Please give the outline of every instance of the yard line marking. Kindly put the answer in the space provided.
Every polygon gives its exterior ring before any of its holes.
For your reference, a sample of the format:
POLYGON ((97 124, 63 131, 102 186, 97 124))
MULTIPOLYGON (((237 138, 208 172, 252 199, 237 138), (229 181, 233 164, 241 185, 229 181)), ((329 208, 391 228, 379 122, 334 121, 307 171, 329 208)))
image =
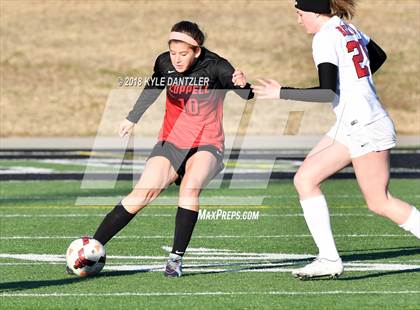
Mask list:
MULTIPOLYGON (((292 195, 288 194, 282 195, 269 195, 265 194, 257 195, 226 195, 222 196, 218 195, 211 195, 203 194, 200 199, 208 200, 213 199, 221 201, 223 205, 228 199, 232 203, 238 201, 250 200, 259 202, 262 199, 286 199, 288 200, 293 199, 298 200, 298 195, 292 195)), ((125 196, 81 196, 77 197, 77 201, 76 205, 92 205, 92 200, 96 201, 96 205, 100 201, 105 201, 107 206, 108 205, 109 200, 121 200, 125 196), (83 204, 86 199, 87 203, 83 204)), ((336 195, 332 194, 325 195, 330 198, 343 198, 347 199, 352 198, 363 199, 363 196, 360 194, 356 194, 352 195, 348 194, 340 194, 336 195)), ((163 195, 158 197, 155 202, 163 201, 161 202, 173 202, 177 203, 178 195, 174 195, 166 196, 163 195)), ((31 200, 43 200, 47 197, 40 195, 31 196, 31 200)), ((420 198, 420 194, 408 194, 403 197, 412 198, 420 198)), ((7 199, 9 197, 3 197, 3 199, 7 199)))
MULTIPOLYGON (((374 217, 374 215, 372 214, 363 214, 351 213, 347 214, 343 213, 339 213, 335 214, 333 213, 329 215, 332 217, 374 217)), ((260 214, 261 217, 303 217, 303 213, 296 213, 294 214, 260 214)))
MULTIPOLYGON (((204 196, 200 197, 200 204, 203 205, 218 205, 216 206, 232 205, 232 204, 240 206, 257 205, 262 205, 264 200, 267 196, 264 195, 260 196, 204 196)), ((115 205, 117 202, 122 200, 123 196, 93 196, 89 197, 86 196, 82 197, 78 197, 74 205, 101 205, 106 204, 111 205, 115 205)), ((154 206, 161 205, 168 205, 172 206, 178 204, 178 196, 174 196, 170 197, 161 196, 149 204, 154 206)))
MULTIPOLYGON (((63 206, 44 206, 46 205, 40 206, 27 206, 17 205, 12 207, 8 206, 1 207, 2 210, 7 209, 13 209, 14 212, 17 209, 31 209, 29 210, 38 209, 49 209, 47 210, 56 209, 64 210, 69 209, 77 210, 84 209, 105 209, 110 210, 115 204, 110 204, 106 205, 97 205, 63 206)), ((203 209, 215 208, 220 209, 240 209, 244 208, 261 210, 259 209, 273 209, 273 206, 265 205, 219 205, 221 206, 215 205, 206 205, 202 204, 199 206, 203 209)), ((153 209, 171 209, 176 210, 176 204, 172 205, 157 205, 153 206, 153 209)), ((281 206, 282 209, 299 209, 301 208, 295 207, 281 206)), ((342 208, 346 208, 343 205, 342 208)), ((329 209, 333 209, 333 207, 329 209)))
MULTIPOLYGON (((31 206, 23 205, 15 205, 11 206, 2 206, 0 209, 4 210, 7 209, 13 209, 14 212, 17 209, 31 209, 29 210, 38 209, 59 209, 63 210, 70 209, 78 210, 83 209, 109 209, 115 205, 92 205, 68 206, 46 205, 35 205, 31 206)), ((201 204, 200 208, 218 208, 222 209, 233 208, 238 208, 267 209, 275 209, 280 208, 284 210, 286 209, 301 210, 301 207, 297 205, 294 206, 290 205, 283 205, 279 206, 265 205, 230 205, 216 206, 212 205, 208 206, 201 204)), ((348 209, 367 210, 366 205, 341 205, 339 206, 329 206, 329 210, 344 209, 348 209)), ((152 207, 155 209, 175 209, 174 205, 157 205, 152 207)))
MULTIPOLYGON (((107 214, 102 213, 100 214, 0 214, 0 218, 68 218, 89 217, 103 217, 107 214)), ((373 214, 365 214, 351 213, 347 214, 343 213, 339 213, 335 214, 333 213, 329 215, 332 217, 373 217, 373 214)), ((260 214, 261 217, 303 217, 303 213, 291 213, 289 214, 260 214)), ((175 214, 150 214, 140 213, 139 216, 146 217, 173 217, 175 214)))
POLYGON ((212 292, 207 291, 203 292, 148 292, 150 293, 142 292, 127 292, 117 293, 113 292, 109 293, 100 292, 86 293, 1 293, 0 297, 124 297, 128 296, 145 297, 179 296, 224 296, 247 295, 263 295, 296 296, 319 295, 391 295, 389 294, 398 295, 413 295, 420 294, 419 290, 386 291, 350 291, 338 290, 336 291, 265 291, 257 292, 253 291, 225 292, 218 291, 212 292))
MULTIPOLYGON (((308 234, 295 235, 289 234, 282 235, 216 235, 198 236, 194 236, 194 239, 258 239, 267 238, 271 239, 284 238, 312 238, 312 235, 308 234)), ((415 236, 407 234, 350 234, 346 235, 341 234, 333 236, 336 238, 373 238, 371 237, 382 238, 388 237, 397 238, 414 238, 415 236)), ((73 239, 77 239, 82 236, 1 236, 0 240, 32 240, 73 239)), ((174 237, 171 235, 158 235, 154 236, 116 236, 112 239, 171 239, 174 237)))
POLYGON ((57 172, 57 170, 48 168, 29 167, 21 166, 11 166, 7 167, 2 167, 2 169, 0 169, 0 174, 18 174, 37 173, 42 173, 46 174, 47 173, 51 174, 57 172))
MULTIPOLYGON (((99 214, 10 214, 0 215, 0 218, 22 218, 20 217, 27 218, 67 218, 88 217, 103 217, 107 214, 103 213, 99 214)), ((172 217, 175 215, 171 214, 139 214, 139 216, 146 217, 172 217)))
MULTIPOLYGON (((184 269, 192 273, 206 273, 210 272, 214 273, 233 272, 289 272, 293 271, 292 267, 303 262, 305 260, 313 259, 314 255, 304 254, 280 253, 247 253, 224 249, 194 248, 190 248, 189 255, 186 259, 186 263, 184 269)), ((162 271, 167 256, 132 256, 112 255, 107 257, 108 263, 103 270, 116 271, 132 271, 147 272, 162 271), (134 260, 147 261, 153 261, 151 263, 145 264, 135 264, 134 260), (129 263, 125 262, 121 264, 121 260, 129 260, 129 263), (160 264, 153 263, 157 259, 160 264), (120 261, 118 265, 114 260, 120 261)), ((357 261, 345 262, 344 263, 345 270, 349 272, 358 271, 398 271, 407 270, 420 271, 420 264, 394 263, 382 263, 357 261)), ((64 254, 18 254, 0 253, 0 258, 7 259, 14 259, 47 264, 64 264, 66 259, 64 254)), ((14 262, 5 262, 0 264, 3 266, 13 266, 14 262)), ((171 247, 163 246, 163 250, 169 251, 171 247)))
MULTIPOLYGON (((229 265, 229 263, 218 263, 206 265, 189 263, 184 265, 183 268, 186 273, 206 273, 243 272, 263 272, 267 273, 278 272, 283 272, 288 273, 294 271, 296 268, 289 268, 297 264, 289 262, 281 263, 266 263, 262 264, 252 263, 248 264, 244 263, 236 263, 229 265), (216 268, 219 264, 227 268, 216 268)), ((388 264, 347 263, 344 263, 345 271, 348 272, 373 271, 416 271, 420 272, 420 265, 388 264)), ((129 264, 108 263, 103 270, 108 271, 132 271, 147 272, 164 271, 164 263, 162 262, 161 264, 141 265, 133 263, 129 264)), ((64 265, 64 259, 63 262, 26 263, 0 263, 0 266, 9 266, 26 265, 30 266, 35 265, 64 265)), ((231 261, 236 261, 236 259, 228 259, 231 261)), ((196 261, 201 259, 195 258, 196 261)), ((213 262, 216 259, 212 258, 213 262)))
MULTIPOLYGON (((48 265, 63 265, 64 260, 61 261, 53 262, 54 261, 46 262, 0 262, 0 266, 19 266, 48 265)), ((193 263, 201 262, 201 264, 196 266, 202 266, 202 261, 206 259, 198 259, 193 257, 189 257, 186 261, 188 261, 187 268, 190 268, 195 266, 193 263)), ((350 263, 345 263, 347 266, 346 271, 366 271, 366 269, 362 270, 363 266, 357 266, 358 270, 354 270, 350 263)), ((164 256, 159 256, 154 259, 144 259, 144 261, 165 260, 167 259, 167 256, 163 257, 164 256)), ((107 266, 112 265, 121 266, 121 262, 109 261, 109 259, 106 263, 107 266)), ((420 260, 408 260, 403 263, 407 263, 408 265, 420 263, 420 260)), ((405 267, 408 266, 400 263, 402 262, 390 261, 386 261, 388 262, 384 265, 393 264, 401 265, 405 267)), ((131 262, 124 262, 124 265, 138 265, 138 259, 131 262)), ((213 265, 227 264, 222 262, 222 264, 219 260, 217 264, 211 264, 213 265)), ((282 265, 293 265, 293 263, 282 263, 282 265)), ((267 263, 266 266, 273 266, 274 263, 267 263)), ((413 268, 410 267, 408 270, 413 269, 418 269, 417 267, 413 268)), ((225 259, 225 257, 220 257, 220 259, 225 259)), ((367 265, 370 263, 364 263, 367 265)), ((262 266, 259 263, 258 266, 262 266)), ((255 264, 254 262, 250 264, 255 264)), ((214 260, 214 258, 211 259, 214 260)))
MULTIPOLYGON (((222 252, 221 257, 218 252, 214 252, 212 256, 208 256, 210 253, 197 252, 193 252, 188 256, 187 260, 237 260, 280 260, 303 259, 315 258, 313 255, 305 254, 296 254, 274 253, 238 253, 234 252, 228 253, 222 252), (205 256, 198 256, 203 254, 205 256), (228 254, 231 256, 224 256, 228 254)), ((43 262, 65 262, 65 255, 55 254, 15 254, 1 253, 0 258, 24 260, 43 262)), ((138 260, 166 260, 168 256, 130 256, 112 255, 107 257, 108 260, 113 259, 123 260, 127 259, 138 260)))
MULTIPOLYGON (((208 268, 213 266, 207 266, 207 268, 197 268, 193 265, 186 265, 182 267, 186 273, 214 273, 237 272, 258 272, 271 273, 275 272, 290 273, 297 268, 289 268, 295 264, 291 263, 285 263, 283 264, 279 263, 274 265, 269 265, 265 264, 259 265, 250 265, 230 266, 238 269, 230 268, 208 268), (273 268, 273 266, 288 266, 290 267, 281 267, 273 268)), ((420 271, 420 265, 398 265, 374 264, 370 266, 363 264, 360 266, 354 265, 348 266, 348 264, 344 263, 345 271, 348 272, 373 271, 406 271, 415 270, 420 271)), ((105 266, 103 270, 116 271, 131 271, 148 272, 163 271, 165 266, 161 265, 129 265, 109 266, 105 266)))

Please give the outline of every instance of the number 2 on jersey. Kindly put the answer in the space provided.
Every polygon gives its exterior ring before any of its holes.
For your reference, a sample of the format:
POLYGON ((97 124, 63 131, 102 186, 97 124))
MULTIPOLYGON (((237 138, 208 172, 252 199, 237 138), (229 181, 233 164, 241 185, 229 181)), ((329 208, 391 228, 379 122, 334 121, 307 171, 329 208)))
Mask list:
POLYGON ((367 66, 363 67, 362 68, 362 63, 363 63, 365 59, 363 54, 362 52, 363 44, 359 41, 354 40, 352 41, 347 42, 347 49, 349 53, 353 52, 357 49, 358 53, 357 54, 353 56, 353 60, 356 70, 359 79, 365 77, 369 76, 370 74, 369 68, 367 66))

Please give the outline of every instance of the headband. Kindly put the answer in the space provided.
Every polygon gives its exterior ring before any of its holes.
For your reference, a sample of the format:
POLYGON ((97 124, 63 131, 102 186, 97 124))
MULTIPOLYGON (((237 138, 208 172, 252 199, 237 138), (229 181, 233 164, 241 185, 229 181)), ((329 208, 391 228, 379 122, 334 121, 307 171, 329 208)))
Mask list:
POLYGON ((296 0, 295 3, 295 7, 298 9, 303 11, 316 13, 321 14, 330 14, 331 12, 330 4, 330 0, 296 0))
POLYGON ((194 39, 190 36, 184 33, 180 32, 174 32, 174 31, 170 33, 169 37, 169 41, 174 40, 182 41, 187 43, 193 46, 198 47, 199 45, 195 39, 194 39))

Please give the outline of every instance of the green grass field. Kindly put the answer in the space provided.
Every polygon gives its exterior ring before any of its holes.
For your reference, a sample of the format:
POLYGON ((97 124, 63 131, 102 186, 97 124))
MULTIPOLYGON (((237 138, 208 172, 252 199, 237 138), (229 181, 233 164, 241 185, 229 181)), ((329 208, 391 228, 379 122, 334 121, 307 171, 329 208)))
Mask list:
MULTIPOLYGON (((217 210, 247 212, 260 212, 257 220, 199 220, 185 259, 185 276, 178 279, 165 279, 162 272, 167 254, 165 247, 171 246, 174 226, 175 205, 154 205, 145 209, 115 238, 107 244, 107 265, 99 276, 85 279, 75 278, 64 273, 64 253, 71 240, 86 234, 92 235, 103 216, 113 206, 75 205, 80 197, 125 195, 130 189, 132 182, 118 182, 116 189, 81 189, 80 181, 1 182, 0 235, 1 309, 162 309, 166 308, 227 309, 418 309, 420 298, 420 242, 387 220, 373 215, 367 211, 355 180, 331 180, 323 186, 329 202, 336 242, 345 264, 346 273, 337 280, 300 281, 291 276, 291 270, 304 264, 317 252, 304 222, 295 192, 290 181, 272 181, 267 189, 230 189, 226 187, 207 190, 202 194, 207 199, 224 197, 242 202, 251 197, 265 197, 261 206, 241 205, 210 205, 201 207, 209 211, 217 210)), ((392 180, 391 192, 415 205, 420 206, 420 180, 392 180)), ((177 196, 177 187, 172 187, 163 195, 168 198, 177 196)))

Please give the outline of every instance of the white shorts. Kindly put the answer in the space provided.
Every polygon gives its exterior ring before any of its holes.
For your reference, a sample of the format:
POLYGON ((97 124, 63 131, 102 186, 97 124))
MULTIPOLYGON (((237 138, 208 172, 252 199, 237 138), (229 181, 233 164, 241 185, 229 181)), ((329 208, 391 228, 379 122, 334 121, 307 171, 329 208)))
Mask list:
POLYGON ((349 150, 351 158, 359 157, 367 154, 371 152, 376 152, 390 149, 396 146, 396 134, 394 125, 391 119, 387 116, 366 125, 355 128, 349 128, 343 124, 336 122, 326 135, 346 146, 349 150))

